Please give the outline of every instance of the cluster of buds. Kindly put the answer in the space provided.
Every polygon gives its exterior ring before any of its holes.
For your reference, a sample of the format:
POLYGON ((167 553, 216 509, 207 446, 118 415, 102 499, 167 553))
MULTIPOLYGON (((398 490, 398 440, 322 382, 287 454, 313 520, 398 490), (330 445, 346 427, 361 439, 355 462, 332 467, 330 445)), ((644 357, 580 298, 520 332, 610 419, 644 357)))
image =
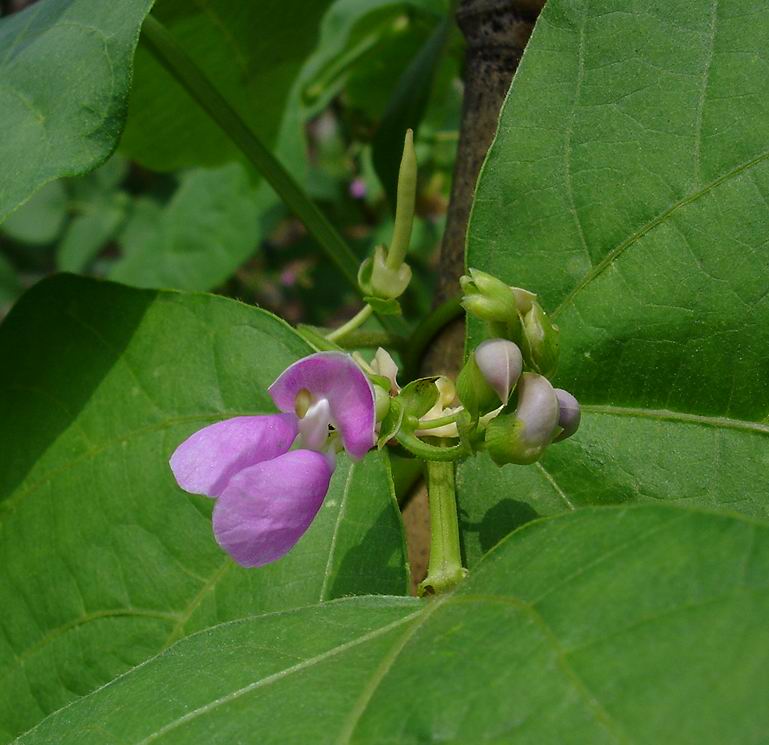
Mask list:
POLYGON ((483 341, 470 356, 461 373, 458 382, 459 394, 466 411, 464 426, 469 439, 477 446, 486 449, 498 466, 512 463, 524 465, 532 463, 539 459, 549 444, 564 440, 576 432, 580 419, 580 407, 575 398, 565 390, 554 388, 546 377, 538 373, 524 370, 524 356, 518 345, 507 339, 497 338, 483 341))
POLYGON ((567 391, 553 387, 549 380, 557 368, 559 348, 559 330, 540 305, 535 294, 521 288, 509 286, 497 278, 479 270, 471 269, 461 280, 464 295, 461 303, 469 313, 486 323, 488 334, 492 337, 481 343, 470 356, 461 373, 458 382, 459 396, 465 408, 464 432, 473 446, 485 448, 497 464, 529 464, 538 460, 550 443, 562 441, 576 432, 580 421, 580 408, 576 399, 567 391))
POLYGON ((460 281, 464 293, 462 304, 467 312, 486 322, 490 336, 509 339, 520 347, 526 364, 526 368, 546 377, 551 377, 557 368, 559 349, 559 329, 550 319, 539 303, 535 294, 521 288, 509 286, 494 276, 471 268, 468 275, 462 277, 460 281))

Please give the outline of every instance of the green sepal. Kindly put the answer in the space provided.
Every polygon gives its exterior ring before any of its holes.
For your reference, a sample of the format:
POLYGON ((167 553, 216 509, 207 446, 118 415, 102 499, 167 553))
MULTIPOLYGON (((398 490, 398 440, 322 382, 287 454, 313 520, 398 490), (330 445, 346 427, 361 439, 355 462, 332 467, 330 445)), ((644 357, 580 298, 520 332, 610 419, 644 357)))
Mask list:
POLYGON ((366 295, 362 300, 372 307, 377 314, 384 315, 402 315, 402 310, 400 304, 396 299, 383 299, 378 297, 366 295))
POLYGON ((393 300, 403 294, 410 283, 412 272, 409 266, 404 261, 395 269, 391 269, 388 265, 384 246, 380 245, 375 248, 373 256, 366 259, 360 265, 357 278, 358 284, 364 295, 375 297, 382 300, 393 300))
POLYGON ((358 285, 364 296, 372 295, 373 291, 371 284, 371 278, 373 266, 373 259, 370 257, 364 260, 360 265, 358 270, 357 279, 358 285))
POLYGON ((406 421, 411 417, 419 419, 438 403, 440 393, 436 385, 437 375, 413 380, 402 389, 397 398, 402 405, 406 421))
POLYGON ((389 411, 386 416, 382 419, 377 440, 377 448, 381 450, 388 442, 394 438, 400 430, 402 425, 404 414, 403 404, 396 398, 391 398, 389 411))
POLYGON ((467 411, 463 411, 457 416, 456 423, 459 436, 460 442, 469 452, 475 452, 483 447, 485 431, 480 428, 478 418, 473 418, 467 411))
POLYGON ((375 396, 375 401, 376 421, 381 422, 386 418, 390 411, 392 404, 392 398, 390 394, 390 382, 387 377, 371 373, 366 373, 368 378, 372 385, 375 396))
POLYGON ((386 376, 368 372, 367 371, 366 375, 370 382, 374 385, 379 387, 389 392, 390 390, 391 384, 390 380, 386 376))
POLYGON ((499 403, 499 397, 488 383, 478 367, 474 353, 471 353, 459 374, 456 383, 458 398, 471 418, 476 424, 480 416, 498 407, 499 403))
POLYGON ((463 443, 448 447, 442 447, 429 444, 424 442, 412 434, 401 429, 396 436, 397 441, 409 452, 425 460, 446 461, 453 461, 470 454, 466 447, 463 443))
POLYGON ((530 445, 524 442, 522 435, 526 424, 514 414, 500 414, 489 422, 485 437, 485 447, 494 462, 500 467, 507 464, 528 465, 534 463, 540 458, 548 444, 530 445))
POLYGON ((525 363, 528 368, 548 378, 553 376, 557 368, 559 358, 560 340, 560 334, 558 326, 554 325, 546 313, 536 301, 524 318, 522 335, 520 344, 525 363))

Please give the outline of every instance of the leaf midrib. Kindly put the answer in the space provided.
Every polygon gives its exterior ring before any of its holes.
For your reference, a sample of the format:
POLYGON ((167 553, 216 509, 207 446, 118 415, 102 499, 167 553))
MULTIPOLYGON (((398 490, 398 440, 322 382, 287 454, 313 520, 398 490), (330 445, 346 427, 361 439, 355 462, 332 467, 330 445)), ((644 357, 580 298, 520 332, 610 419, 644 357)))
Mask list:
POLYGON ((729 179, 734 178, 745 172, 769 158, 769 150, 761 153, 752 159, 741 164, 710 182, 701 189, 689 194, 670 206, 608 252, 603 259, 592 267, 569 293, 564 298, 551 314, 553 318, 557 318, 567 305, 573 302, 575 296, 579 293, 601 274, 628 248, 639 241, 656 227, 663 223, 675 212, 698 200, 729 179))
POLYGON ((323 580, 320 593, 319 602, 330 599, 326 597, 328 590, 328 586, 334 567, 334 561, 336 550, 336 545, 340 526, 343 521, 352 482, 356 469, 356 463, 351 461, 343 490, 332 536, 329 548, 329 554, 324 571, 323 580))
POLYGON ((587 404, 582 406, 582 411, 586 413, 624 417, 644 418, 654 420, 698 425, 713 428, 752 432, 763 435, 769 435, 769 424, 758 421, 751 421, 720 416, 710 416, 664 409, 653 409, 642 407, 635 407, 587 404))
POLYGON ((378 637, 406 623, 410 620, 421 616, 425 611, 421 608, 404 617, 369 632, 303 661, 253 682, 193 710, 165 725, 142 740, 138 741, 135 745, 147 745, 186 723, 257 689, 269 685, 295 673, 314 666, 378 637))

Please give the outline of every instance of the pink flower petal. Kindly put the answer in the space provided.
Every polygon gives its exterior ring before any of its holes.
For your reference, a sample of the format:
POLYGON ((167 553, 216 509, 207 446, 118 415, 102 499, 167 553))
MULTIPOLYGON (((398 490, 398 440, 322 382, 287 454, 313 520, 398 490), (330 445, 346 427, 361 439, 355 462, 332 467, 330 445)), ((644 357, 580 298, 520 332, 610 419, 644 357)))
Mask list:
POLYGON ((245 469, 233 477, 217 501, 213 515, 213 528, 217 542, 239 564, 249 567, 257 567, 274 561, 285 555, 297 542, 309 527, 324 500, 332 473, 332 468, 323 454, 307 450, 295 450, 270 460, 245 469))
POLYGON ((215 497, 219 496, 234 475, 245 468, 274 458, 287 452, 297 435, 297 417, 293 414, 276 414, 260 416, 240 416, 215 423, 196 432, 181 444, 171 456, 170 465, 179 486, 189 492, 215 497))
POLYGON ((362 458, 374 444, 375 400, 373 389, 368 379, 351 357, 339 352, 321 352, 304 358, 287 368, 269 388, 269 392, 278 408, 285 412, 293 412, 297 395, 302 390, 308 390, 316 401, 325 398, 330 406, 332 424, 340 433, 345 449, 353 458, 362 458))

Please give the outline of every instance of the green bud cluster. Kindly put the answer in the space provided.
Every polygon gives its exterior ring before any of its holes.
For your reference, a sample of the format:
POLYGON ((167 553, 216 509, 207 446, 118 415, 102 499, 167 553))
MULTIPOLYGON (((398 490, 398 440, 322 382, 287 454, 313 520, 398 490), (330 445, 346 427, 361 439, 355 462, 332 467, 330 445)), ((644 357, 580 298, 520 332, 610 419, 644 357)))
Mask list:
POLYGON ((490 335, 505 338, 518 344, 522 353, 525 368, 551 378, 557 367, 559 352, 559 329, 550 319, 539 303, 535 294, 525 289, 509 286, 494 276, 476 269, 470 269, 468 274, 459 279, 463 292, 462 304, 467 312, 487 323, 490 335))
POLYGON ((577 400, 566 391, 554 388, 548 379, 556 372, 559 354, 559 330, 541 306, 535 294, 525 289, 509 286, 495 276, 471 268, 460 280, 463 292, 462 304, 466 311, 486 323, 489 339, 480 344, 469 357, 457 381, 458 394, 466 410, 459 429, 472 449, 485 448, 498 465, 535 463, 551 443, 561 441, 572 435, 579 425, 580 409, 577 400))

